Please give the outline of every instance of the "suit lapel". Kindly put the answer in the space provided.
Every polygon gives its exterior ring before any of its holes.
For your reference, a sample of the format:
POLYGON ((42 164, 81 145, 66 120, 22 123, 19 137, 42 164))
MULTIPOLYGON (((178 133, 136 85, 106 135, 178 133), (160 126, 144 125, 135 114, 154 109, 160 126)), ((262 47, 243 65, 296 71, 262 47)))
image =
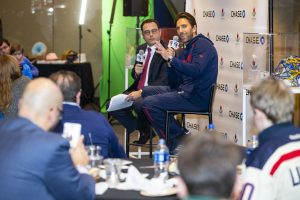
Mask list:
POLYGON ((160 63, 162 59, 160 55, 159 54, 155 52, 151 61, 150 66, 148 77, 148 84, 150 84, 154 81, 156 77, 152 77, 156 75, 157 75, 160 69, 160 63))

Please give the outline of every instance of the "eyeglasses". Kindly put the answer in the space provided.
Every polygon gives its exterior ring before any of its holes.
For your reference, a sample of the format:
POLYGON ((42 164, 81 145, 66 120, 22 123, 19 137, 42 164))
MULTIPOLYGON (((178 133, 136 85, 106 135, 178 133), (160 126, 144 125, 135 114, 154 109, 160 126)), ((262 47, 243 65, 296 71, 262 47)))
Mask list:
POLYGON ((143 31, 143 34, 146 35, 150 35, 152 32, 152 34, 156 34, 158 31, 158 29, 153 29, 151 30, 147 30, 143 31))

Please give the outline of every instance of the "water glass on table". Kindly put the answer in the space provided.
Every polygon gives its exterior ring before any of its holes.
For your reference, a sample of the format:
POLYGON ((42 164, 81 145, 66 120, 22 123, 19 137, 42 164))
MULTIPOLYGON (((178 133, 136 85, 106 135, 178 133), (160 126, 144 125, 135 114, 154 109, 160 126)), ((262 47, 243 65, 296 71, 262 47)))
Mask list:
POLYGON ((98 168, 100 164, 101 165, 103 157, 100 155, 101 147, 97 145, 88 145, 90 146, 86 146, 86 149, 88 153, 89 159, 89 167, 94 168, 98 168))
POLYGON ((106 181, 109 187, 111 188, 115 187, 119 184, 120 180, 121 168, 122 164, 122 160, 118 159, 105 159, 104 162, 105 169, 106 175, 106 181))

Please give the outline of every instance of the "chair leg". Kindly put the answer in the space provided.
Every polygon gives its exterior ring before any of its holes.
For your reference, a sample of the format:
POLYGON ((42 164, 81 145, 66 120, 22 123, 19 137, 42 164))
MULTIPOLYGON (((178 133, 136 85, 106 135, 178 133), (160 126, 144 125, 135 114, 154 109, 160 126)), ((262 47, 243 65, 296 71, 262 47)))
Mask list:
POLYGON ((168 147, 168 141, 169 127, 169 113, 167 110, 166 115, 166 134, 165 132, 166 136, 165 140, 166 138, 166 143, 168 147))
POLYGON ((152 158, 152 153, 153 145, 152 147, 153 143, 153 131, 151 127, 150 132, 150 140, 149 153, 149 158, 152 158))
POLYGON ((126 154, 129 159, 129 144, 130 140, 129 142, 130 138, 129 134, 126 128, 125 130, 126 144, 126 154))
POLYGON ((212 115, 212 114, 211 112, 208 116, 209 120, 209 124, 213 124, 212 115))
POLYGON ((186 128, 185 127, 185 114, 182 114, 182 127, 186 128))

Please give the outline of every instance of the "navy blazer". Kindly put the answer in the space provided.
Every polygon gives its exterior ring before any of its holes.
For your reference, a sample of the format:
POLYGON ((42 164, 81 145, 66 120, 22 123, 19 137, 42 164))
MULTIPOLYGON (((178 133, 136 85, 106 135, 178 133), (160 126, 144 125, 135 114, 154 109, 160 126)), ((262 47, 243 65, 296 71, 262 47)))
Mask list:
POLYGON ((21 199, 28 200, 32 199, 51 200, 57 199, 65 200, 69 199, 76 200, 88 199, 92 200, 95 196, 95 183, 92 177, 86 174, 80 174, 74 166, 69 153, 69 142, 65 139, 58 135, 44 131, 25 118, 19 117, 1 121, 0 128, 0 189, 1 199, 10 200, 21 199))
POLYGON ((89 136, 89 132, 91 135, 93 144, 101 146, 101 155, 105 158, 109 157, 118 158, 125 158, 126 156, 123 146, 119 144, 118 139, 113 129, 105 117, 101 114, 94 111, 87 111, 82 109, 77 105, 63 104, 63 113, 62 120, 58 124, 54 131, 61 134, 63 131, 63 124, 66 122, 78 123, 82 125, 81 133, 84 135, 84 141, 85 145, 90 145, 91 143, 89 136))
MULTIPOLYGON (((168 78, 167 67, 168 69, 167 63, 162 57, 161 55, 155 52, 152 58, 150 65, 148 76, 148 85, 151 86, 164 86, 168 85, 168 78)), ((134 80, 133 84, 124 92, 126 93, 137 90, 137 88, 140 77, 135 74, 135 71, 133 67, 131 74, 134 80)), ((148 44, 144 43, 137 48, 136 55, 140 50, 144 50, 145 53, 146 51, 147 45, 148 44)), ((164 45, 162 41, 160 42, 164 45)))

